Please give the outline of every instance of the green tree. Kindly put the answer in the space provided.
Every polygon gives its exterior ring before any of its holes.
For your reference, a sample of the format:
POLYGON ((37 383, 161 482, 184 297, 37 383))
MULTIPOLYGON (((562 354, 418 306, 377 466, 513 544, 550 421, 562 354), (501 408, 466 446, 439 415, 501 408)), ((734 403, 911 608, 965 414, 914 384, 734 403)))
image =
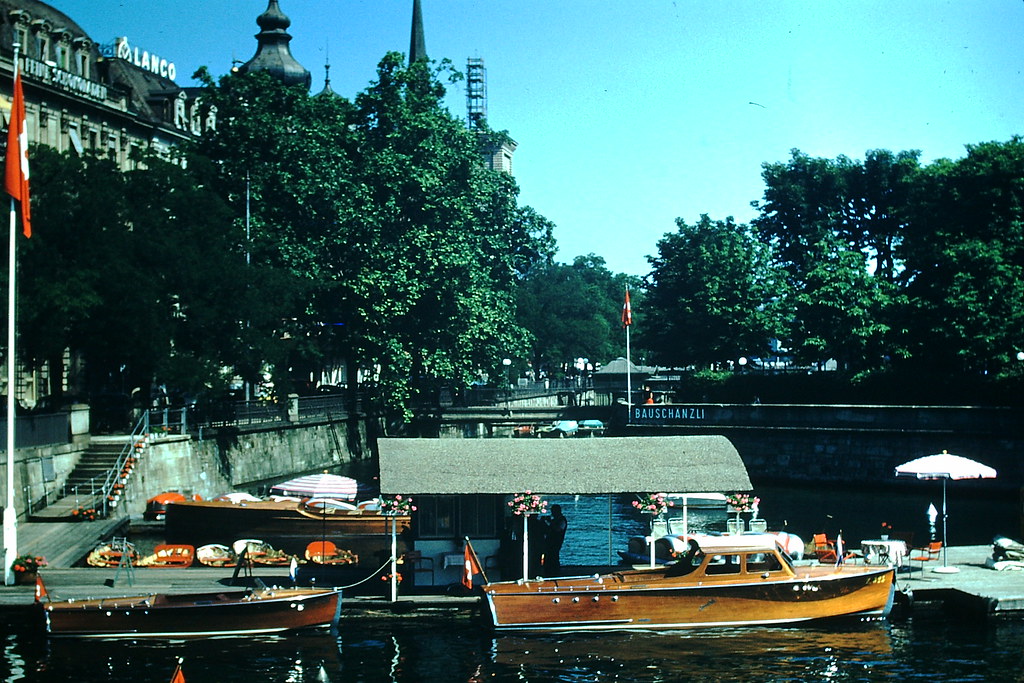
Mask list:
POLYGON ((591 254, 576 257, 571 265, 550 262, 539 264, 521 281, 518 293, 518 319, 521 325, 531 333, 533 340, 531 362, 534 369, 549 375, 578 358, 588 358, 593 363, 606 363, 624 354, 624 336, 621 325, 621 313, 625 288, 628 283, 637 295, 640 283, 638 278, 612 273, 607 269, 603 258, 591 254))
POLYGON ((406 68, 400 54, 389 54, 379 63, 376 80, 351 103, 341 98, 310 97, 299 89, 287 88, 260 74, 232 75, 207 85, 222 122, 200 148, 220 165, 222 186, 231 190, 236 211, 247 177, 251 195, 254 257, 281 264, 308 286, 307 306, 293 315, 292 338, 305 340, 289 364, 312 367, 336 357, 372 376, 395 408, 404 408, 418 380, 468 383, 478 368, 490 367, 508 353, 524 354, 528 337, 515 322, 514 295, 517 276, 553 250, 550 224, 527 207, 516 206, 517 188, 511 176, 486 170, 480 161, 484 134, 469 130, 443 107, 442 74, 454 75, 449 65, 418 62, 406 68))
POLYGON ((754 204, 761 212, 754 222, 761 240, 773 247, 777 262, 785 273, 792 318, 786 342, 800 362, 815 363, 834 357, 844 368, 859 370, 881 367, 890 358, 905 355, 897 321, 902 308, 900 278, 904 269, 899 254, 907 223, 905 208, 918 171, 918 152, 869 151, 863 163, 841 156, 834 160, 813 158, 794 149, 788 163, 764 163, 762 174, 766 185, 763 201, 754 204))
POLYGON ((659 363, 677 366, 720 364, 744 356, 761 356, 767 354, 770 340, 780 331, 779 300, 784 293, 778 272, 772 267, 769 249, 756 239, 748 226, 735 223, 732 218, 717 222, 705 214, 693 226, 677 218, 677 232, 665 235, 658 243, 658 255, 649 258, 652 268, 646 299, 646 318, 640 338, 659 363))
POLYGON ((956 161, 940 160, 928 166, 922 174, 911 203, 912 226, 905 248, 907 290, 910 298, 907 328, 914 363, 945 373, 1012 373, 1019 363, 1014 356, 1024 348, 1024 138, 1016 136, 1007 142, 991 142, 968 146, 965 158, 956 161))

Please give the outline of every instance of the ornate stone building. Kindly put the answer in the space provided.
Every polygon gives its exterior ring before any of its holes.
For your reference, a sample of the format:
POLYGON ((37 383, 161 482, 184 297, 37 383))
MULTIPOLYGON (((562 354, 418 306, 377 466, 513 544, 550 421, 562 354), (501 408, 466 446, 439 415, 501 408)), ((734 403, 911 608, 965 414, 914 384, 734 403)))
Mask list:
POLYGON ((36 0, 0 0, 0 105, 4 110, 4 127, 10 108, 15 40, 20 44, 18 54, 25 96, 29 143, 42 143, 61 151, 94 151, 108 156, 124 169, 132 167, 132 150, 152 150, 165 155, 173 146, 216 125, 216 111, 203 105, 196 89, 183 88, 175 83, 176 71, 173 62, 131 44, 127 37, 118 38, 113 44, 101 45, 85 33, 72 19, 50 5, 36 0))

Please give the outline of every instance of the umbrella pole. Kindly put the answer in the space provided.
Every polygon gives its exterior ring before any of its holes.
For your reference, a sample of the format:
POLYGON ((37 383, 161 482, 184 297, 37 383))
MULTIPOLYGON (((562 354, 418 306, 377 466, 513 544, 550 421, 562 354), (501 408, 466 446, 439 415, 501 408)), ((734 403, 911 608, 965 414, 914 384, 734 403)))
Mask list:
POLYGON ((959 572, 959 568, 948 566, 947 561, 948 540, 947 535, 947 483, 948 477, 943 478, 943 503, 942 507, 943 527, 942 553, 943 557, 943 562, 942 566, 931 570, 936 573, 948 573, 950 574, 959 572))

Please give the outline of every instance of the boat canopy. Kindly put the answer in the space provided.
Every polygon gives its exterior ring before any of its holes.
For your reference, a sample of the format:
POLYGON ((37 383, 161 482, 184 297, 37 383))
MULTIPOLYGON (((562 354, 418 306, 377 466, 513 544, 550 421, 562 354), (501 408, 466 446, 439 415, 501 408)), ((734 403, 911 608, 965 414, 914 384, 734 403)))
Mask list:
POLYGON ((506 494, 529 491, 551 495, 581 495, 669 491, 676 493, 694 493, 712 491, 750 491, 752 487, 746 468, 733 444, 725 436, 666 436, 662 437, 614 437, 551 439, 475 439, 385 438, 379 440, 380 488, 383 494, 422 494, 445 495, 472 494, 506 494))

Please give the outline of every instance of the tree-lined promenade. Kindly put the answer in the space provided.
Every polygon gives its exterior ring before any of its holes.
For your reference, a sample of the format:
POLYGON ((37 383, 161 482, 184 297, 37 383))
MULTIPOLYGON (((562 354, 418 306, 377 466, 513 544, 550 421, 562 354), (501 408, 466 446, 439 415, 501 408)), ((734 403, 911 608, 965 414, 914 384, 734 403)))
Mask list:
POLYGON ((166 386, 180 392, 218 394, 237 377, 278 394, 309 391, 323 372, 344 366, 348 384, 373 383, 391 408, 403 413, 417 392, 529 374, 556 376, 581 357, 596 365, 624 354, 619 312, 626 285, 633 291, 634 360, 692 370, 700 383, 742 358, 783 357, 788 364, 812 368, 834 359, 847 387, 893 377, 1019 388, 1024 338, 1024 140, 969 145, 964 158, 922 164, 918 152, 869 151, 863 160, 813 158, 794 150, 789 161, 764 163, 765 192, 752 225, 705 216, 693 226, 681 221, 653 247, 646 277, 609 272, 598 254, 579 255, 571 264, 557 263, 553 224, 532 207, 518 205, 515 179, 480 163, 485 149, 505 133, 469 128, 443 106, 444 79, 459 77, 446 62, 405 65, 401 54, 383 58, 374 81, 353 99, 286 87, 266 74, 198 75, 218 113, 218 128, 168 161, 147 158, 127 174, 99 155, 74 156, 38 146, 31 151, 35 235, 20 248, 19 346, 28 367, 64 368, 65 350, 70 348, 72 387, 86 393, 166 386))

